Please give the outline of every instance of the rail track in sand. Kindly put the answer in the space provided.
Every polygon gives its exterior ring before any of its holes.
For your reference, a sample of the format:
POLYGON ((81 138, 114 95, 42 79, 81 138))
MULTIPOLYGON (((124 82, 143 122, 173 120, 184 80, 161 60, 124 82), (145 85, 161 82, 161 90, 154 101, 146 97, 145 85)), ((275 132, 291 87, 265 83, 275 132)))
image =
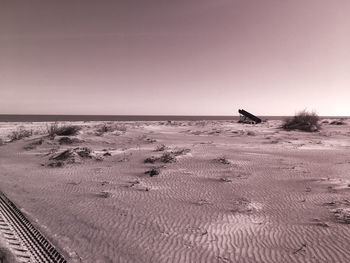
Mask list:
POLYGON ((68 262, 64 258, 44 236, 37 230, 14 204, 0 191, 0 233, 3 239, 13 253, 18 262, 57 263, 64 263, 68 262))

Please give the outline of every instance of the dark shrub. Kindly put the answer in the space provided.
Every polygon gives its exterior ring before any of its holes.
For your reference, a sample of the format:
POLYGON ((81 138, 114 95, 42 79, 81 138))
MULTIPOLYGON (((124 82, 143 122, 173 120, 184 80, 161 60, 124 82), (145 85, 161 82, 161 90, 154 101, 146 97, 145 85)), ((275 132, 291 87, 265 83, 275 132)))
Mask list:
POLYGON ((317 114, 313 112, 308 112, 304 110, 299 113, 292 118, 291 119, 287 119, 285 120, 283 126, 282 124, 282 128, 289 131, 290 130, 299 130, 309 132, 314 132, 319 130, 320 128, 319 122, 319 118, 317 114))
POLYGON ((230 164, 229 160, 225 157, 221 157, 217 159, 220 163, 225 164, 230 164))
POLYGON ((344 121, 340 120, 337 120, 333 121, 329 124, 332 125, 345 125, 346 123, 344 121))
POLYGON ((158 145, 154 151, 156 151, 157 152, 166 150, 168 148, 163 144, 159 145, 158 145))
POLYGON ((154 163, 159 159, 153 156, 151 157, 149 157, 144 160, 144 163, 154 163))
POLYGON ((29 144, 25 146, 24 147, 25 150, 31 150, 35 148, 37 147, 35 146, 41 145, 43 143, 43 139, 39 139, 39 140, 34 141, 29 144))
POLYGON ((68 137, 63 137, 59 139, 59 144, 62 144, 60 145, 65 144, 72 144, 73 142, 73 140, 68 137))
POLYGON ((81 127, 79 126, 74 125, 66 126, 67 125, 59 127, 57 122, 47 127, 47 129, 49 136, 53 138, 54 137, 57 135, 60 136, 69 136, 76 135, 81 129, 81 127))
POLYGON ((145 174, 149 174, 150 176, 151 177, 152 177, 159 174, 160 172, 159 168, 153 168, 145 172, 145 174))
POLYGON ((177 156, 184 155, 190 152, 192 150, 185 148, 181 148, 179 149, 175 149, 172 151, 170 152, 174 155, 177 156))
POLYGON ((79 126, 63 126, 57 129, 59 130, 56 131, 56 135, 63 136, 69 136, 76 135, 81 129, 81 127, 79 126))
POLYGON ((166 163, 176 162, 176 160, 175 156, 171 153, 165 152, 167 153, 165 153, 160 157, 160 161, 166 163))

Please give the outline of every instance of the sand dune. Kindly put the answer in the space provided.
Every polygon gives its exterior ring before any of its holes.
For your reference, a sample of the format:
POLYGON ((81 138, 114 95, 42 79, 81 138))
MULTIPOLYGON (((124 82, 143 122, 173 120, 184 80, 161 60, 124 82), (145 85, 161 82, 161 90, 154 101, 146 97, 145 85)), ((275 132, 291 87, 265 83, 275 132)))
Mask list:
POLYGON ((349 224, 338 219, 342 213, 335 210, 350 208, 349 168, 350 138, 349 125, 337 125, 323 124, 321 132, 311 133, 283 131, 279 128, 281 121, 270 121, 253 126, 224 121, 184 122, 140 122, 108 123, 112 129, 101 134, 97 132, 103 123, 94 122, 74 123, 83 127, 73 144, 59 144, 60 135, 52 140, 44 136, 46 123, 0 124, 0 137, 5 141, 9 133, 20 126, 35 129, 34 136, 0 146, 0 189, 13 201, 71 262, 173 262, 350 262, 350 239, 349 224), (69 149, 75 158, 62 160, 62 167, 49 167, 53 157, 69 149), (176 162, 163 163, 161 158, 164 151, 172 154, 176 162), (153 168, 159 169, 160 173, 152 178, 144 172, 153 168), (41 138, 44 142, 29 149, 23 148, 41 138), (89 153, 82 157, 78 150, 84 147, 90 149, 89 153), (153 163, 144 163, 145 158, 153 156, 157 160, 153 163), (168 147, 163 151, 155 151, 157 146, 163 144, 168 147), (180 154, 173 154, 180 149, 189 149, 180 154))

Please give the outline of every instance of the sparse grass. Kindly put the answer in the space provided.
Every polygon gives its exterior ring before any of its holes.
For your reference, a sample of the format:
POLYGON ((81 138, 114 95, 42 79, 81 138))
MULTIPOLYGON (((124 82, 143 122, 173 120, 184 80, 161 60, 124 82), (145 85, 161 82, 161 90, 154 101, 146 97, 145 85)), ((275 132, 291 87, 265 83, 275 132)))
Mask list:
POLYGON ((163 144, 159 145, 158 145, 154 151, 157 152, 163 151, 167 149, 167 147, 163 144))
POLYGON ((20 129, 16 131, 13 131, 10 135, 9 133, 9 138, 11 142, 15 141, 28 137, 32 136, 33 132, 32 130, 27 130, 20 128, 22 129, 20 129))
POLYGON ((320 128, 318 115, 314 112, 308 112, 305 110, 300 112, 292 118, 291 119, 287 119, 285 120, 283 126, 282 124, 282 128, 289 131, 290 130, 299 130, 309 132, 314 132, 319 130, 320 128))
POLYGON ((160 161, 164 163, 167 163, 176 162, 176 158, 172 153, 166 152, 160 157, 160 161))
MULTIPOLYGON (((100 136, 104 134, 105 133, 109 132, 113 132, 118 131, 123 133, 127 131, 127 129, 126 125, 122 124, 110 124, 110 122, 107 126, 107 124, 104 124, 97 129, 95 134, 98 136, 100 136)), ((120 135, 120 133, 118 133, 114 135, 120 135)))
POLYGON ((151 157, 149 157, 144 160, 144 163, 154 163, 159 159, 153 156, 151 157))
POLYGON ((97 133, 103 134, 104 133, 113 131, 112 127, 105 124, 103 125, 99 128, 97 129, 97 133))
POLYGON ((146 141, 148 143, 152 143, 156 142, 156 140, 152 138, 147 138, 146 141))
POLYGON ((342 208, 338 208, 332 211, 334 213, 336 220, 342 223, 349 224, 350 224, 350 208, 340 207, 342 208))
POLYGON ((249 136, 255 136, 256 135, 255 132, 252 131, 248 131, 247 134, 249 136))
POLYGON ((59 144, 62 145, 62 144, 67 145, 71 144, 75 141, 68 137, 61 137, 59 140, 59 144))
POLYGON ((216 160, 223 164, 230 164, 229 160, 224 156, 220 157, 216 160))
POLYGON ((342 120, 337 120, 333 121, 330 123, 328 124, 333 125, 346 125, 346 123, 342 120))
POLYGON ((50 137, 53 138, 57 135, 60 136, 70 136, 77 135, 78 133, 81 129, 81 127, 76 125, 65 125, 60 127, 57 122, 56 122, 47 127, 47 130, 50 137))
POLYGON ((184 155, 190 152, 192 150, 185 148, 178 148, 180 149, 175 149, 172 151, 170 152, 176 156, 184 155))
POLYGON ((155 167, 153 167, 153 168, 145 172, 145 174, 149 174, 150 176, 151 177, 152 177, 159 174, 160 173, 160 169, 155 167))
POLYGON ((37 147, 37 146, 42 144, 43 143, 43 139, 41 137, 41 139, 34 141, 25 146, 24 147, 25 150, 31 150, 37 147))

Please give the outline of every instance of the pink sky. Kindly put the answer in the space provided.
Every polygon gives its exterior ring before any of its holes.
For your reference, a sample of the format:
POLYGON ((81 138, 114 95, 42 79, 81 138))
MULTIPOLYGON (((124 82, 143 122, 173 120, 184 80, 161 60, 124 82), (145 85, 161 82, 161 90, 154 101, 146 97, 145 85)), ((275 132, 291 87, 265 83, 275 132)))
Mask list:
POLYGON ((314 110, 321 115, 350 115, 350 0, 161 0, 89 1, 85 0, 35 1, 2 0, 0 4, 0 114, 48 114, 203 115, 236 115, 239 107, 260 115, 291 115, 302 109, 314 110))

